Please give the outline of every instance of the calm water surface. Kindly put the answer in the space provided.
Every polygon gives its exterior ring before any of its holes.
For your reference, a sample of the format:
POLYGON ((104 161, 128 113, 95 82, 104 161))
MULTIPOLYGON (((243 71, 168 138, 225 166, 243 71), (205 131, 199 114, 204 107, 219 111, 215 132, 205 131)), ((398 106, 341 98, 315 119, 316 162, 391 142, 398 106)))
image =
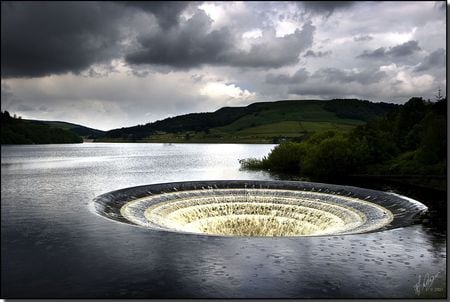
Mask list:
POLYGON ((219 144, 109 144, 97 143, 69 145, 1 146, 2 298, 111 298, 132 297, 239 298, 372 297, 446 297, 446 233, 421 224, 379 233, 326 237, 280 238, 221 238, 152 231, 108 220, 93 213, 89 204, 96 195, 121 188, 154 183, 195 180, 232 179, 270 180, 274 177, 264 172, 239 171, 238 159, 265 156, 274 145, 219 144))

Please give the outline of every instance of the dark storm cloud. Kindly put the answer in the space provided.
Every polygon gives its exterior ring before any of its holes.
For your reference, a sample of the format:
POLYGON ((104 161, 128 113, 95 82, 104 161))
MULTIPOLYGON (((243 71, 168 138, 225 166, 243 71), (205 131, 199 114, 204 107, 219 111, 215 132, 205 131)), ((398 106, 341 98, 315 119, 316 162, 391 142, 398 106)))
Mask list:
POLYGON ((406 56, 410 55, 417 51, 420 51, 421 49, 418 45, 417 41, 412 40, 397 46, 390 48, 386 53, 387 55, 391 55, 395 57, 399 57, 406 56))
POLYGON ((380 81, 387 76, 385 72, 374 69, 369 69, 361 71, 348 71, 342 70, 335 68, 322 68, 315 72, 312 77, 321 79, 328 83, 349 83, 354 82, 365 85, 370 84, 376 83, 380 81))
POLYGON ((325 57, 331 55, 332 52, 331 51, 327 51, 323 52, 319 51, 308 50, 305 54, 304 57, 312 57, 316 58, 325 57))
POLYGON ((59 74, 71 71, 76 73, 88 67, 95 62, 101 62, 113 56, 118 34, 115 28, 115 20, 120 12, 114 4, 110 3, 84 2, 1 2, 2 29, 1 60, 3 78, 16 77, 38 77, 53 74, 59 74))
POLYGON ((374 59, 378 59, 386 57, 386 50, 384 47, 380 47, 373 51, 363 50, 365 51, 361 54, 356 57, 358 58, 365 58, 374 59))
POLYGON ((309 77, 309 73, 306 69, 302 68, 295 73, 291 76, 287 75, 280 75, 268 74, 266 77, 266 82, 272 84, 297 84, 305 82, 308 78, 309 77))
POLYGON ((365 50, 362 54, 358 55, 357 58, 380 59, 396 57, 403 57, 411 55, 416 52, 422 50, 419 46, 417 41, 412 40, 396 46, 387 48, 383 47, 377 48, 376 50, 372 51, 365 50))
POLYGON ((336 68, 322 68, 310 75, 306 69, 302 68, 291 76, 289 75, 278 75, 268 74, 266 77, 266 83, 273 84, 280 84, 289 85, 291 90, 294 91, 300 87, 304 89, 312 85, 313 86, 318 83, 334 84, 340 85, 343 84, 355 83, 363 85, 368 85, 377 83, 384 79, 387 75, 386 73, 377 69, 368 69, 360 71, 353 71, 343 70, 336 68), (304 84, 305 85, 296 86, 296 84, 304 84))
POLYGON ((345 9, 349 8, 355 4, 355 1, 305 1, 303 2, 299 2, 301 6, 303 6, 304 10, 309 13, 320 14, 327 16, 330 16, 335 11, 341 9, 345 9))
POLYGON ((364 35, 360 36, 356 36, 352 39, 356 42, 361 42, 373 40, 373 37, 369 35, 364 35))
POLYGON ((294 33, 281 37, 275 37, 275 33, 270 41, 254 45, 251 47, 250 51, 232 50, 226 57, 227 64, 239 67, 257 67, 276 68, 287 65, 296 63, 299 61, 298 57, 300 53, 311 46, 313 42, 313 35, 315 28, 310 22, 303 25, 302 30, 296 29, 294 33))
POLYGON ((441 48, 434 51, 428 56, 424 58, 423 62, 422 62, 413 70, 417 72, 426 71, 433 68, 445 68, 446 66, 446 51, 442 48, 441 48))
POLYGON ((153 14, 156 18, 160 26, 164 28, 169 28, 177 24, 180 13, 191 3, 183 1, 121 1, 120 4, 125 6, 137 8, 149 13, 153 14))
POLYGON ((212 21, 203 10, 198 10, 186 23, 165 31, 142 35, 138 39, 141 49, 126 56, 127 62, 133 64, 143 64, 164 65, 182 69, 198 67, 204 64, 244 67, 279 67, 298 62, 298 57, 301 52, 312 45, 314 28, 311 23, 306 23, 303 28, 283 37, 275 37, 275 31, 267 33, 271 38, 252 45, 249 50, 243 50, 236 47, 239 38, 235 36, 229 28, 225 27, 210 31, 212 21))
POLYGON ((226 27, 211 31, 212 21, 203 10, 197 10, 192 18, 180 24, 179 16, 190 4, 186 2, 2 2, 2 78, 40 77, 71 72, 77 74, 83 73, 88 77, 99 76, 98 72, 84 72, 94 64, 108 65, 112 59, 125 57, 126 62, 133 64, 135 69, 139 65, 157 65, 181 69, 197 67, 205 64, 227 66, 260 68, 274 68, 297 63, 299 54, 312 45, 315 27, 310 23, 306 23, 303 28, 285 36, 278 37, 268 29, 268 33, 244 50, 239 48, 241 33, 236 28, 226 27), (149 30, 144 27, 137 28, 130 22, 138 11, 153 15, 160 26, 149 30), (133 39, 132 31, 138 35, 137 41, 133 39))
POLYGON ((206 63, 218 62, 223 60, 224 52, 232 47, 232 38, 230 32, 224 28, 217 30, 209 31, 212 21, 203 11, 199 10, 192 18, 188 20, 184 26, 174 27, 166 31, 160 31, 147 35, 142 35, 137 39, 142 49, 126 56, 127 63, 136 64, 145 64, 168 65, 180 68, 188 68, 200 65, 206 63))

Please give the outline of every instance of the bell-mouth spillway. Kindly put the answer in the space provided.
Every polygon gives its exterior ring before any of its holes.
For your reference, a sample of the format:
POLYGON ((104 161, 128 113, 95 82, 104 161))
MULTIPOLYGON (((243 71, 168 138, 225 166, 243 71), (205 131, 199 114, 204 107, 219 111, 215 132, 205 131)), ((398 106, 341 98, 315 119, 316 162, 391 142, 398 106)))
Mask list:
POLYGON ((380 231, 414 224, 428 208, 418 201, 392 193, 354 187, 307 182, 285 181, 217 180, 219 181, 194 181, 146 185, 113 191, 96 197, 93 202, 95 211, 102 216, 118 221, 150 229, 184 233, 223 236, 245 236, 260 237, 346 235, 380 231))

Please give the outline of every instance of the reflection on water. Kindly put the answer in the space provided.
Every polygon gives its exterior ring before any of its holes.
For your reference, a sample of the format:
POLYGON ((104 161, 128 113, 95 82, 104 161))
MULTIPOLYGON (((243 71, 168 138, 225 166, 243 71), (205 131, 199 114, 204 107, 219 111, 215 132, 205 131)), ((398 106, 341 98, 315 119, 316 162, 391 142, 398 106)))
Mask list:
POLYGON ((2 146, 1 218, 2 234, 2 297, 64 298, 177 297, 197 298, 250 297, 268 298, 335 297, 386 297, 391 298, 444 297, 446 292, 446 238, 440 230, 424 224, 372 234, 303 238, 221 238, 152 231, 108 220, 92 213, 87 206, 96 195, 121 188, 153 183, 189 180, 224 179, 271 179, 271 175, 261 172, 239 171, 238 158, 265 156, 274 145, 172 144, 82 144, 68 145, 2 146), (416 294, 414 287, 426 274, 433 275, 439 273, 428 291, 416 294))

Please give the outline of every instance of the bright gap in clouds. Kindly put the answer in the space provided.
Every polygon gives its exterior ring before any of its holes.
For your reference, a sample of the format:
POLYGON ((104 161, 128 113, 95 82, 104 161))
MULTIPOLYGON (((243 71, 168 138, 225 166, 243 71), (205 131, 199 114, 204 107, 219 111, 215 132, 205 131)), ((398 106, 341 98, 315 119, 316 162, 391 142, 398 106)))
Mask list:
POLYGON ((220 21, 221 18, 223 18, 225 12, 224 11, 221 7, 209 2, 206 2, 201 5, 198 8, 204 11, 212 20, 216 22, 220 21))
POLYGON ((255 38, 259 38, 262 37, 262 31, 259 29, 254 29, 243 33, 242 36, 245 39, 255 38))
POLYGON ((226 99, 234 99, 238 101, 244 101, 248 100, 255 99, 256 94, 245 89, 244 90, 234 84, 214 83, 207 83, 204 87, 200 89, 199 93, 210 98, 215 99, 221 100, 226 99))
POLYGON ((282 22, 278 22, 276 26, 276 37, 283 37, 290 34, 293 34, 297 28, 300 28, 298 26, 291 22, 287 21, 280 21, 282 22))
POLYGON ((395 44, 401 44, 405 43, 414 39, 414 35, 417 29, 417 27, 415 27, 410 30, 412 31, 404 32, 391 32, 379 34, 375 34, 374 37, 377 39, 383 40, 390 45, 395 44))

